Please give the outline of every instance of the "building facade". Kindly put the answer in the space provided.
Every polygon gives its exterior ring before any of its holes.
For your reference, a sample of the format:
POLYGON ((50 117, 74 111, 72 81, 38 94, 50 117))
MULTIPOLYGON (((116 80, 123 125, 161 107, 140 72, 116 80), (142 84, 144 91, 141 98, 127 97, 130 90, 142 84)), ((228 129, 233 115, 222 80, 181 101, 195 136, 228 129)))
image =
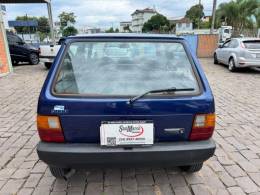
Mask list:
POLYGON ((145 22, 146 22, 153 16, 157 14, 157 12, 153 9, 148 8, 141 10, 136 10, 132 15, 131 13, 132 19, 132 31, 137 33, 141 33, 142 31, 143 26, 145 22))
POLYGON ((132 30, 132 21, 123 21, 125 22, 120 22, 119 31, 120 32, 131 32, 132 30))
POLYGON ((176 25, 175 28, 175 33, 178 34, 188 34, 192 32, 193 30, 193 25, 191 20, 187 18, 183 17, 185 18, 171 18, 169 19, 170 23, 170 24, 174 24, 176 25))
POLYGON ((100 33, 101 31, 101 29, 100 28, 90 27, 83 27, 78 29, 78 34, 91 34, 100 33))

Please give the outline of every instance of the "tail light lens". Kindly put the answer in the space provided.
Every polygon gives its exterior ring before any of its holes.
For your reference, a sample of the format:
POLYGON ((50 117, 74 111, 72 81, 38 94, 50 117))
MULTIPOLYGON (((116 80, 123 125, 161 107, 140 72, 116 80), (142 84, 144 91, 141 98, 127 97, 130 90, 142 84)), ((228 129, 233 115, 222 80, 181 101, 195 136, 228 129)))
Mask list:
POLYGON ((244 43, 242 41, 240 45, 241 47, 242 48, 246 48, 244 43))
POLYGON ((38 115, 37 118, 37 127, 39 135, 41 140, 45 142, 65 142, 63 132, 61 127, 59 117, 55 116, 46 116, 38 115))
POLYGON ((196 115, 194 120, 192 130, 189 139, 193 141, 198 140, 205 140, 210 138, 213 134, 213 133, 215 126, 215 114, 213 113, 209 114, 200 114, 196 115))

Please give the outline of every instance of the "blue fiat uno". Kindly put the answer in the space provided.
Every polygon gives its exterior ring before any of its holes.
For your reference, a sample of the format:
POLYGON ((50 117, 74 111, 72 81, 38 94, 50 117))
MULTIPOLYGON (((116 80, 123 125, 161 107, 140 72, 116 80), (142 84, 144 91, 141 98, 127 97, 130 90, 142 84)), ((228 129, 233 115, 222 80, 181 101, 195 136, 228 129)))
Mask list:
POLYGON ((195 55, 189 48, 186 41, 182 38, 167 35, 125 34, 96 34, 92 35, 68 37, 62 45, 44 84, 38 102, 37 128, 41 140, 36 148, 40 159, 49 165, 50 170, 55 177, 64 177, 72 170, 78 168, 101 167, 111 167, 162 166, 179 166, 183 171, 192 172, 200 171, 204 162, 213 155, 216 147, 214 142, 211 138, 214 130, 215 122, 215 116, 214 99, 206 77, 195 55))

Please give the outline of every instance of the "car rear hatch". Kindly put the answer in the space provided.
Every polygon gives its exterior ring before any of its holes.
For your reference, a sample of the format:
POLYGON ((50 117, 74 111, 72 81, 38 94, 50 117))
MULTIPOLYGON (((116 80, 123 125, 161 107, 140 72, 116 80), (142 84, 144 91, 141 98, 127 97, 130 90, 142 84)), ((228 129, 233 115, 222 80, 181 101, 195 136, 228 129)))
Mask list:
POLYGON ((137 101, 132 105, 127 104, 127 100, 120 100, 116 99, 112 100, 101 100, 81 99, 73 102, 62 101, 63 111, 56 111, 54 109, 57 105, 61 106, 59 101, 52 101, 52 105, 50 105, 43 110, 39 111, 52 110, 53 115, 59 115, 64 135, 66 142, 75 143, 100 143, 100 129, 102 122, 109 121, 127 121, 131 120, 136 121, 152 121, 154 125, 154 142, 169 141, 181 141, 188 140, 191 131, 194 118, 197 113, 210 113, 214 112, 213 99, 205 100, 205 96, 199 96, 190 102, 190 97, 182 98, 156 100, 146 99, 137 101), (60 112, 64 112, 66 114, 59 114, 60 112))
POLYGON ((73 49, 65 56, 63 61, 59 62, 59 56, 56 63, 62 63, 59 68, 57 64, 53 68, 54 72, 50 73, 45 84, 39 99, 38 110, 38 115, 54 115, 59 116, 60 122, 66 143, 100 143, 100 127, 103 122, 120 121, 152 121, 154 128, 154 142, 173 141, 181 141, 188 140, 193 126, 194 119, 197 114, 203 114, 214 113, 214 101, 206 79, 200 67, 196 67, 187 49, 187 45, 177 39, 171 39, 165 44, 160 42, 162 41, 145 43, 144 41, 131 43, 127 42, 122 43, 113 42, 112 46, 125 49, 119 56, 111 55, 107 50, 113 47, 107 46, 109 42, 91 45, 86 41, 75 42, 73 49), (188 91, 165 94, 149 94, 131 104, 128 103, 129 99, 134 96, 129 94, 139 95, 146 91, 153 89, 160 89, 173 86, 177 89, 184 88, 194 88, 194 91, 188 91), (89 53, 92 49, 95 53, 89 53))
POLYGON ((249 58, 253 60, 260 60, 260 40, 246 40, 248 41, 243 41, 244 46, 248 53, 248 54, 244 57, 249 58))

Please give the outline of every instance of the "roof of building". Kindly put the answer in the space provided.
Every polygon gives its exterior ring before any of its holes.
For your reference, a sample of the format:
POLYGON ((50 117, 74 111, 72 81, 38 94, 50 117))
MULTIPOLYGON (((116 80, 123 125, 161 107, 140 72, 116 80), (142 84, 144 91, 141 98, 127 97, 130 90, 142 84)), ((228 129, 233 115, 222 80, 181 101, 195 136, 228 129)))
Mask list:
POLYGON ((171 21, 175 23, 192 23, 192 21, 188 18, 182 17, 184 18, 178 19, 172 19, 171 21))
POLYGON ((135 12, 130 15, 132 15, 140 13, 157 13, 156 10, 150 8, 146 8, 142 10, 137 10, 139 9, 135 10, 135 12))

